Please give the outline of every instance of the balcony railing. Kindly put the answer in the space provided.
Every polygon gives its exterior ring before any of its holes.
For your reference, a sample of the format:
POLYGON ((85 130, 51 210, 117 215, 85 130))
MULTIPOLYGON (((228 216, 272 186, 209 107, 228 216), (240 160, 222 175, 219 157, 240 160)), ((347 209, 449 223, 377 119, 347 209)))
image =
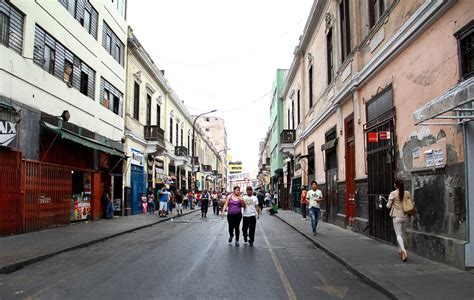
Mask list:
POLYGON ((193 157, 192 160, 192 165, 197 166, 201 165, 200 164, 199 157, 193 157))
POLYGON ((161 126, 155 125, 147 125, 145 126, 144 127, 144 136, 145 140, 150 141, 158 141, 164 143, 164 130, 159 127, 161 126))
POLYGON ((202 165, 202 171, 207 173, 208 171, 209 173, 212 172, 212 166, 210 165, 202 165))
POLYGON ((175 155, 178 156, 188 156, 188 149, 186 147, 182 146, 176 146, 175 149, 175 155))
POLYGON ((295 142, 296 138, 296 131, 294 130, 284 130, 281 132, 280 139, 282 144, 291 144, 295 142))

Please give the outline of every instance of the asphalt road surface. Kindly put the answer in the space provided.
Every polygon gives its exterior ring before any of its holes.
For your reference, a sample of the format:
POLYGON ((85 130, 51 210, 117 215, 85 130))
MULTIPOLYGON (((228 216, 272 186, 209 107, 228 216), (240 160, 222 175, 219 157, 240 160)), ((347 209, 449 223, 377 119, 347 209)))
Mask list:
POLYGON ((384 295, 364 283, 336 261, 331 258, 298 233, 273 216, 265 215, 258 220, 254 247, 245 246, 242 236, 239 247, 228 243, 227 221, 213 215, 211 210, 206 220, 197 213, 120 236, 92 246, 62 254, 7 275, 0 275, 0 299, 209 299, 384 299, 384 295))

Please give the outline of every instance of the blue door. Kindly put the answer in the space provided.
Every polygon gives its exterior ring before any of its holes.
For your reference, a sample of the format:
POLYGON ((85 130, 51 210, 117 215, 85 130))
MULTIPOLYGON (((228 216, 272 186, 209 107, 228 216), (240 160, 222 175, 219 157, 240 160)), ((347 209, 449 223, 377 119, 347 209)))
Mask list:
POLYGON ((146 192, 146 188, 145 173, 144 174, 143 169, 132 165, 131 176, 131 197, 130 195, 131 200, 130 207, 131 205, 132 214, 138 214, 143 213, 141 202, 141 195, 146 192))

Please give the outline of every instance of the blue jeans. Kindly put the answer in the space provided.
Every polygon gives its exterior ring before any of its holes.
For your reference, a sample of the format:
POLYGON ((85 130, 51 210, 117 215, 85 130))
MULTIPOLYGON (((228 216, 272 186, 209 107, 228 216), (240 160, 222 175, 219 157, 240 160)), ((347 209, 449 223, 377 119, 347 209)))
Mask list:
POLYGON ((317 223, 318 223, 320 209, 315 207, 311 207, 309 211, 310 212, 311 222, 311 223, 313 234, 317 233, 316 232, 317 223))
POLYGON ((106 208, 106 217, 107 219, 111 219, 113 218, 114 210, 114 206, 112 202, 110 201, 108 201, 106 208))

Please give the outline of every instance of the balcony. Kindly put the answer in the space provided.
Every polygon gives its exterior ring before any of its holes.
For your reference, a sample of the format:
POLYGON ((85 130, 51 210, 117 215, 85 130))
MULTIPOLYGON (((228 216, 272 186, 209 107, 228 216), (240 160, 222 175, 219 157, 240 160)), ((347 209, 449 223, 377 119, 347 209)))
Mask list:
POLYGON ((212 166, 210 165, 202 165, 202 172, 207 173, 212 173, 212 166))
POLYGON ((280 135, 280 151, 283 156, 283 158, 288 158, 294 156, 294 147, 293 145, 296 139, 296 131, 294 130, 283 130, 280 135))
POLYGON ((175 149, 175 155, 181 157, 187 157, 188 155, 188 149, 186 147, 182 146, 176 146, 175 149))
POLYGON ((145 126, 144 127, 144 138, 148 143, 151 148, 147 149, 147 153, 153 152, 158 151, 156 152, 162 153, 165 149, 165 147, 164 130, 159 127, 161 126, 155 125, 147 125, 145 126))
POLYGON ((196 157, 196 156, 192 158, 192 165, 197 166, 201 165, 200 164, 199 157, 196 157))
POLYGON ((177 166, 188 165, 190 162, 190 160, 188 156, 188 150, 186 147, 182 146, 176 146, 175 148, 174 155, 171 154, 171 157, 174 159, 176 167, 177 166))
POLYGON ((155 125, 147 125, 145 126, 144 127, 144 136, 145 140, 150 141, 158 141, 164 143, 164 130, 159 127, 161 126, 155 125))

